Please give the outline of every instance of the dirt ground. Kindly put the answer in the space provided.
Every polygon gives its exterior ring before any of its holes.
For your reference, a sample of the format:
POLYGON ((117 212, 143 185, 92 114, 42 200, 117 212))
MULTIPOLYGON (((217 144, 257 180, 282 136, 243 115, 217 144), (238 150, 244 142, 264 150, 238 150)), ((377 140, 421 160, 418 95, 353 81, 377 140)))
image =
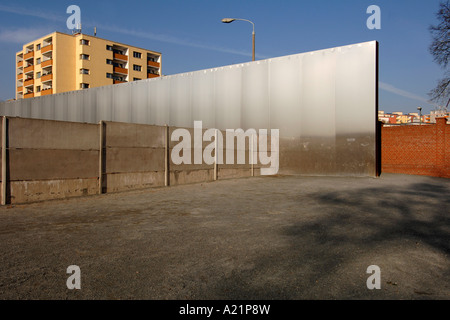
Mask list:
POLYGON ((109 299, 158 300, 229 300, 404 299, 431 299, 448 300, 450 296, 450 180, 419 176, 383 174, 381 178, 315 177, 293 176, 259 177, 136 191, 4 207, 0 208, 0 299, 39 300, 100 300, 109 299), (81 290, 69 290, 66 284, 68 277, 67 268, 72 265, 80 266, 81 274, 81 290), (368 290, 366 283, 368 277, 367 268, 372 265, 380 266, 381 289, 368 290))

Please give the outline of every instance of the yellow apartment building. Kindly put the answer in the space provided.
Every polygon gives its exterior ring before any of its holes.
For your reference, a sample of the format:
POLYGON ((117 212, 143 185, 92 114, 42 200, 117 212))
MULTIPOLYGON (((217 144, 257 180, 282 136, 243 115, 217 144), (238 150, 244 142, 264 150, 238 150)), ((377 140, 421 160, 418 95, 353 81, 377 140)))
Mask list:
POLYGON ((55 32, 23 46, 23 50, 16 53, 16 99, 29 98, 64 92, 134 81, 161 76, 161 53, 119 43, 80 33, 74 34, 67 34, 55 32))

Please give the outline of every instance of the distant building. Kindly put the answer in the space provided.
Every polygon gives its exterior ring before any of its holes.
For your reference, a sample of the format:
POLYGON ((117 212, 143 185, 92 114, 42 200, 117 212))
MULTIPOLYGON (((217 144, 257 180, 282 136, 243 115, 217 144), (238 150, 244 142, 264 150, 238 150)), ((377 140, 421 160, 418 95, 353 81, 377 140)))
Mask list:
POLYGON ((58 32, 53 33, 24 45, 22 50, 16 54, 16 99, 29 98, 64 92, 134 81, 161 76, 161 53, 131 46, 80 33, 71 35, 58 32))
POLYGON ((425 119, 426 117, 422 115, 422 117, 417 113, 413 113, 403 114, 403 112, 398 112, 386 113, 383 111, 379 111, 378 116, 379 121, 383 122, 384 124, 391 125, 399 125, 416 124, 425 123, 425 119))
POLYGON ((436 123, 436 118, 447 118, 447 123, 449 123, 450 125, 450 112, 448 112, 445 110, 434 110, 436 111, 431 111, 429 115, 426 115, 425 120, 428 123, 436 123))
POLYGON ((388 113, 386 113, 383 111, 379 111, 378 113, 378 117, 379 121, 383 122, 385 124, 396 124, 396 116, 388 113))

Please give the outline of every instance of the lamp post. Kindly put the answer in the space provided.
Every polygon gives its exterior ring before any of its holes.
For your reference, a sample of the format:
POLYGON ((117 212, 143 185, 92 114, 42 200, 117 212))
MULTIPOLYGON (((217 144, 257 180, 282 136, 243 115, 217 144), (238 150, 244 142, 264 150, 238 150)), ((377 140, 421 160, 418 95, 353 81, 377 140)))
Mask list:
POLYGON ((230 23, 237 20, 240 21, 245 21, 250 23, 253 25, 252 42, 252 61, 255 61, 255 24, 251 21, 246 19, 230 18, 225 18, 221 20, 224 23, 230 23))
POLYGON ((420 114, 419 116, 420 122, 420 126, 422 123, 422 111, 421 113, 422 109, 421 107, 416 108, 418 109, 420 114))

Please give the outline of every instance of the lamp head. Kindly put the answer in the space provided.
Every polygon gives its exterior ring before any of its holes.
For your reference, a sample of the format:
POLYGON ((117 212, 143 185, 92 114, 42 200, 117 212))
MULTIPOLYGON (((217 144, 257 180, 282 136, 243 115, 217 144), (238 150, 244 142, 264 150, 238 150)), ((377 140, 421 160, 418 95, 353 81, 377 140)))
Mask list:
POLYGON ((226 23, 230 23, 234 21, 235 21, 235 19, 229 18, 225 18, 221 20, 223 21, 221 22, 226 23))

